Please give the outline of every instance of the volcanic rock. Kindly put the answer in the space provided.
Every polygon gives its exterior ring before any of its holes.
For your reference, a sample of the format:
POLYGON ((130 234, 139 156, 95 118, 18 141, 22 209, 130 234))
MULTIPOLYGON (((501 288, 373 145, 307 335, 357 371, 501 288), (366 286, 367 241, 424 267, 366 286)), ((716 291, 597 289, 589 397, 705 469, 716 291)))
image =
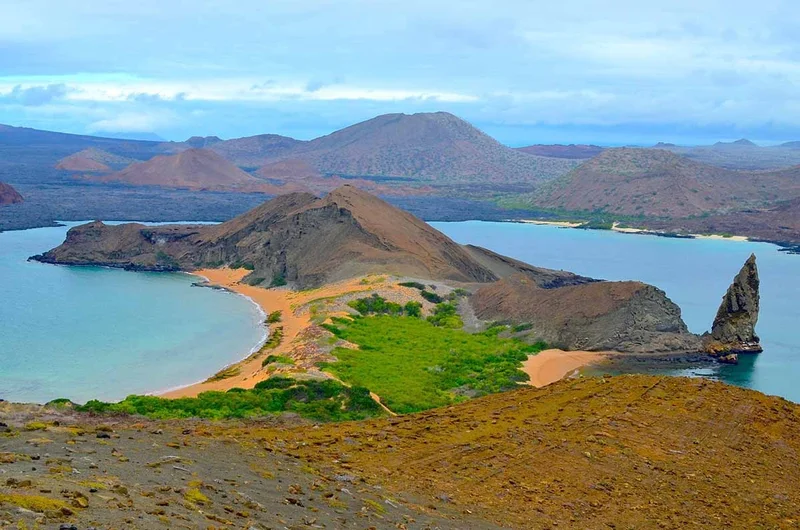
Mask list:
POLYGON ((760 298, 759 291, 760 284, 755 255, 752 254, 736 276, 727 291, 719 308, 710 333, 705 336, 705 347, 708 352, 722 357, 732 353, 759 353, 763 351, 759 338, 754 331, 758 320, 760 298))

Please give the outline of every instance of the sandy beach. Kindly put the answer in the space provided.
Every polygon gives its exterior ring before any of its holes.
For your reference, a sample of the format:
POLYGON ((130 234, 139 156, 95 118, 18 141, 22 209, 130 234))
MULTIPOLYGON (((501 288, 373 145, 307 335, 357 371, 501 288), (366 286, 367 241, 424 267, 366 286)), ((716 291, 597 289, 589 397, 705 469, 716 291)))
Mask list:
MULTIPOLYGON (((220 286, 248 297, 260 306, 266 314, 276 311, 282 311, 282 319, 279 325, 283 327, 283 339, 280 345, 268 352, 273 355, 284 355, 290 350, 299 333, 311 324, 311 318, 308 310, 296 315, 295 309, 312 300, 325 297, 341 295, 345 293, 370 289, 370 286, 361 284, 358 279, 332 284, 319 289, 298 292, 285 289, 268 289, 246 285, 239 281, 250 272, 243 269, 206 269, 195 271, 195 275, 208 280, 210 284, 220 286)), ((219 380, 202 382, 162 393, 161 396, 170 398, 193 397, 201 392, 213 390, 224 391, 234 388, 251 388, 257 383, 267 378, 269 374, 262 369, 262 357, 255 355, 234 365, 239 369, 239 374, 219 380)))
POLYGON ((579 222, 559 221, 530 220, 523 219, 518 222, 527 224, 531 224, 553 226, 568 228, 575 228, 579 226, 584 223, 579 222))
POLYGON ((528 357, 523 364, 522 370, 529 375, 530 379, 527 384, 539 388, 558 381, 574 372, 580 368, 604 359, 606 355, 599 352, 577 351, 566 351, 558 349, 549 349, 528 357))

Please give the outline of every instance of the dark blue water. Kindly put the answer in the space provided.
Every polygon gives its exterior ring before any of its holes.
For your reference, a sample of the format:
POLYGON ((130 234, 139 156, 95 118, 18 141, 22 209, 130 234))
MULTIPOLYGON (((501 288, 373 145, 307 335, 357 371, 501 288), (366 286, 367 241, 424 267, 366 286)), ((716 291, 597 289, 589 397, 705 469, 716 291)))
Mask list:
POLYGON ((67 228, 61 227, 0 233, 0 399, 39 403, 63 396, 81 402, 90 399, 120 399, 129 394, 163 390, 203 380, 225 365, 243 358, 263 338, 264 330, 261 311, 243 296, 191 286, 198 279, 186 274, 130 272, 96 267, 66 267, 27 262, 27 258, 56 246, 64 240, 67 228))
POLYGON ((761 281, 761 313, 757 329, 765 351, 757 356, 740 356, 740 364, 682 371, 684 375, 703 375, 800 402, 800 256, 781 253, 776 246, 762 243, 699 239, 680 239, 624 234, 607 231, 581 230, 529 224, 469 221, 456 223, 430 223, 458 242, 476 244, 538 266, 572 271, 579 274, 611 280, 640 280, 657 286, 682 308, 684 319, 691 330, 699 333, 709 329, 726 289, 749 255, 756 253, 761 281))

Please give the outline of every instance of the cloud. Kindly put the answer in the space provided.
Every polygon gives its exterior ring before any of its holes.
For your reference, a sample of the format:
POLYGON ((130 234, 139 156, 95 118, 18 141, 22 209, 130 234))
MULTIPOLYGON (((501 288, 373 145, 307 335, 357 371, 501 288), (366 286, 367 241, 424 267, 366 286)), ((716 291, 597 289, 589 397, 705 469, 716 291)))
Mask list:
POLYGON ((36 86, 24 87, 21 85, 16 85, 8 92, 4 94, 0 92, 0 101, 7 103, 16 103, 25 106, 40 106, 65 97, 68 92, 67 86, 61 83, 42 86, 36 86))
POLYGON ((90 123, 87 128, 91 132, 153 132, 166 125, 170 122, 170 119, 174 119, 173 115, 165 115, 164 113, 148 112, 121 112, 115 116, 90 123))

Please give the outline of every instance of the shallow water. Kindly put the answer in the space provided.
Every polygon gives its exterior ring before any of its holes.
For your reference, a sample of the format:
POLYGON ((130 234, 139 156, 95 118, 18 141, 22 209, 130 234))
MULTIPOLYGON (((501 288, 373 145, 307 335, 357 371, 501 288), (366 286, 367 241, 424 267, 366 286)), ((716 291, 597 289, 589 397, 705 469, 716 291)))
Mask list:
POLYGON ((757 356, 742 356, 739 366, 711 366, 677 370, 651 369, 647 371, 685 375, 703 375, 800 402, 800 261, 800 256, 782 253, 772 244, 702 239, 680 239, 592 230, 581 230, 529 224, 469 221, 454 223, 430 223, 458 242, 475 244, 538 266, 572 271, 579 274, 610 280, 640 280, 657 286, 682 308, 684 318, 691 331, 699 333, 709 329, 726 289, 749 255, 756 253, 761 281, 761 313, 757 329, 765 351, 757 356))
POLYGON ((245 357, 263 338, 262 314, 258 308, 245 298, 231 293, 191 286, 197 277, 178 273, 142 273, 95 267, 65 267, 25 261, 30 256, 47 250, 63 242, 68 226, 0 233, 0 398, 13 401, 42 402, 63 396, 79 402, 91 399, 117 400, 130 394, 158 391, 203 380, 225 365, 245 357))

